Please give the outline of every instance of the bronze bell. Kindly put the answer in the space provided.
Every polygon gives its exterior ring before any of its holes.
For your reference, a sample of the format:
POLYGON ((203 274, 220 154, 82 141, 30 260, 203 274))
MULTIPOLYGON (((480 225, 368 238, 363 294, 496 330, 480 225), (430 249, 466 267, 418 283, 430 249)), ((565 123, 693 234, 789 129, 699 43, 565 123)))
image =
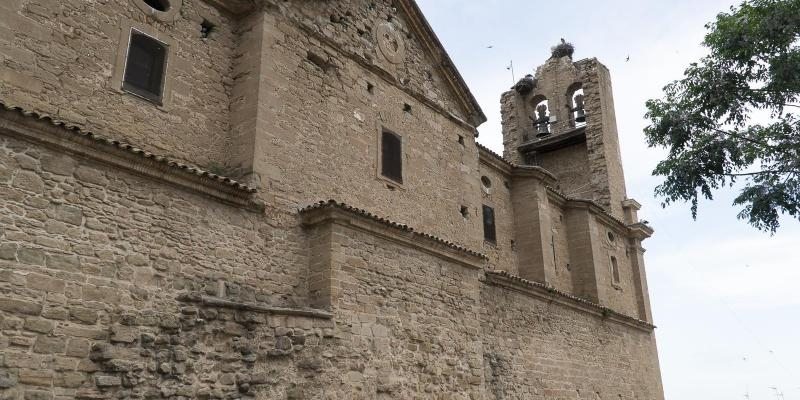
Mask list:
POLYGON ((537 124, 536 129, 537 127, 537 136, 546 136, 550 134, 549 124, 546 122, 541 123, 537 124))
POLYGON ((575 122, 578 123, 585 123, 586 121, 586 115, 585 110, 581 108, 582 109, 576 109, 575 112, 575 122))

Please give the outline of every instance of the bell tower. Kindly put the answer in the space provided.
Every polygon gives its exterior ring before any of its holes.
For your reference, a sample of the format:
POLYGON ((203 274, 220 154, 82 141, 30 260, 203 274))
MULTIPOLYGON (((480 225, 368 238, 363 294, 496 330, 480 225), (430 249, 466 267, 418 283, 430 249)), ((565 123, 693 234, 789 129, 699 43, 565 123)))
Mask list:
POLYGON ((503 94, 501 107, 503 130, 504 156, 516 164, 540 166, 555 174, 558 179, 558 190, 571 197, 592 200, 600 204, 621 220, 624 216, 623 203, 627 198, 620 153, 610 75, 608 69, 595 58, 572 61, 574 47, 562 39, 562 43, 552 48, 552 57, 537 68, 534 75, 528 75, 521 80, 509 91, 503 94))

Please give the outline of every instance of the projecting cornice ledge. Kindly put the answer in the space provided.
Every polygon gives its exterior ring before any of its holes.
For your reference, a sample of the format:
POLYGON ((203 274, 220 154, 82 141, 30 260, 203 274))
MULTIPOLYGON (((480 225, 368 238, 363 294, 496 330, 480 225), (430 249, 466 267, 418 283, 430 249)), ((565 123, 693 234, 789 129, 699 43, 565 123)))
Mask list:
POLYGON ((332 223, 354 229, 445 259, 471 269, 484 269, 488 259, 485 255, 429 234, 418 232, 409 226, 401 224, 334 200, 331 200, 314 204, 299 211, 302 223, 305 227, 312 227, 328 223, 332 223))
POLYGON ((204 0, 210 5, 222 11, 236 16, 244 14, 255 9, 258 5, 256 0, 204 0))
POLYGON ((155 180, 208 196, 220 201, 260 212, 264 210, 264 204, 255 198, 256 189, 229 178, 214 174, 191 165, 146 151, 127 143, 87 131, 81 128, 45 115, 27 111, 20 108, 8 105, 0 101, 0 136, 13 137, 81 158, 87 159, 155 180))
POLYGON ((510 274, 504 271, 486 271, 484 283, 521 293, 531 297, 542 299, 594 315, 602 319, 632 327, 648 333, 652 332, 656 327, 648 322, 623 314, 601 305, 558 290, 540 283, 527 280, 510 274))

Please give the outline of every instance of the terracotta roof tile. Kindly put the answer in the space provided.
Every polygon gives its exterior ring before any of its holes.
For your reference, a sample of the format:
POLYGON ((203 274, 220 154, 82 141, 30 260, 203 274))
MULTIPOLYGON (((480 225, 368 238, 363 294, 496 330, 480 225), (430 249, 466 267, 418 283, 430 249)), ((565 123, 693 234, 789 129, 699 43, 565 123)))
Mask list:
POLYGON ((378 216, 363 209, 360 209, 335 200, 330 200, 318 202, 299 210, 299 214, 315 210, 327 208, 335 208, 359 215, 380 223, 393 228, 411 233, 415 235, 435 241, 450 248, 484 259, 489 259, 486 255, 469 249, 461 245, 445 240, 433 235, 417 231, 413 228, 407 225, 396 222, 383 217, 378 216))
POLYGON ((551 293, 599 310, 605 314, 613 315, 624 320, 630 321, 650 328, 655 328, 655 325, 643 320, 626 315, 604 306, 562 291, 550 286, 537 282, 531 281, 509 273, 505 271, 485 271, 486 276, 499 276, 513 281, 524 286, 546 290, 549 293, 551 293))
POLYGON ((244 192, 254 193, 258 190, 228 177, 218 175, 189 164, 182 163, 179 161, 160 155, 152 153, 116 139, 110 138, 85 130, 78 126, 65 121, 60 120, 47 115, 25 110, 23 108, 7 104, 0 100, 0 109, 17 112, 27 117, 50 123, 51 125, 62 127, 76 135, 86 137, 105 145, 111 146, 130 153, 135 154, 145 159, 149 159, 165 165, 171 168, 185 171, 206 179, 225 185, 244 192))

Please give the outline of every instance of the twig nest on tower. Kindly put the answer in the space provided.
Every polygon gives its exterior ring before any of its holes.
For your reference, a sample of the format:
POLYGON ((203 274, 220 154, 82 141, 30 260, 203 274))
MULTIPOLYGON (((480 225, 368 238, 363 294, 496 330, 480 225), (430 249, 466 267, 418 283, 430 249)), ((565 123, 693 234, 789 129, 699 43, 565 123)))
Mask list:
POLYGON ((531 93, 536 85, 536 81, 534 77, 529 74, 520 80, 513 88, 519 94, 523 96, 527 95, 527 94, 531 93))
POLYGON ((552 59, 553 58, 569 57, 571 58, 574 53, 575 49, 574 45, 565 41, 562 38, 562 42, 555 46, 551 48, 552 59))

